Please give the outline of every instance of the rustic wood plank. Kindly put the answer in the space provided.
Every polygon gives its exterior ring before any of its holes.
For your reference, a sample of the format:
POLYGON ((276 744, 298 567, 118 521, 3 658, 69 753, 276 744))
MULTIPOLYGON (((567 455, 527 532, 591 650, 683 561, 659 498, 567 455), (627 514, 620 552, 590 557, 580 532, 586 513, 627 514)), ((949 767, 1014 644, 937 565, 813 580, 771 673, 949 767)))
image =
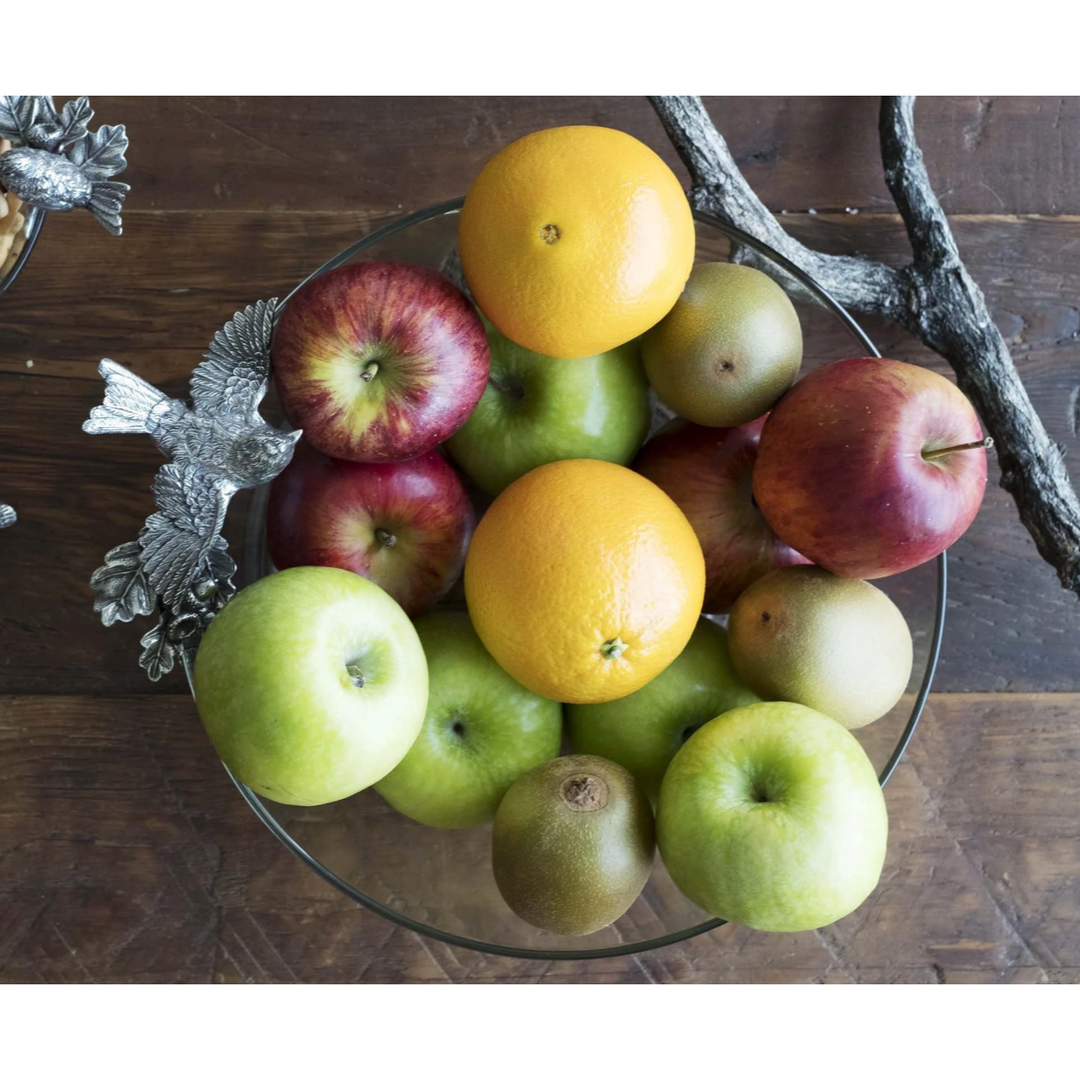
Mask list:
MULTIPOLYGON (((118 359, 172 393, 185 394, 188 375, 212 334, 236 308, 261 296, 282 294, 318 263, 384 219, 365 212, 290 214, 176 212, 132 214, 124 237, 116 242, 84 215, 55 216, 24 275, 0 305, 0 379, 5 405, 0 417, 0 460, 4 461, 2 496, 21 512, 19 526, 0 534, 0 553, 19 569, 0 596, 0 630, 7 628, 0 660, 0 689, 7 692, 175 692, 183 687, 177 676, 152 687, 133 662, 142 625, 102 629, 90 610, 89 575, 109 548, 132 537, 151 507, 149 485, 160 459, 148 438, 84 436, 79 427, 101 394, 95 363, 104 355, 118 359)), ((1080 669, 1075 654, 1080 608, 1043 563, 992 472, 984 509, 954 551, 948 628, 937 687, 942 690, 1080 690, 1080 669)), ((1076 429, 1080 374, 1080 271, 1072 254, 1080 247, 1080 219, 974 217, 955 222, 962 247, 1016 348, 1024 380, 1052 435, 1074 455, 1080 447, 1076 429)), ((895 215, 800 215, 789 222, 801 236, 827 248, 900 258, 906 242, 895 215)), ((946 370, 944 364, 898 329, 868 320, 868 329, 888 355, 946 370)), ((829 318, 808 322, 808 356, 840 356, 848 348, 829 318)), ((234 504, 228 531, 234 542, 242 535, 241 504, 234 504)))
MULTIPOLYGON (((300 210, 411 209, 463 193, 482 162, 511 140, 535 130, 563 124, 598 124, 622 128, 651 145, 674 167, 676 158, 644 97, 481 98, 100 98, 93 101, 102 121, 126 123, 130 136, 131 208, 300 210)), ((977 98, 920 98, 917 113, 918 132, 937 189, 948 212, 1061 214, 1080 211, 1080 98, 977 98)), ((772 210, 892 209, 881 171, 877 137, 877 98, 823 97, 706 98, 707 106, 756 192, 772 210)))
POLYGON ((187 697, 25 697, 0 700, 0 982, 112 981, 736 982, 1070 982, 1080 980, 1080 910, 1075 885, 1080 873, 1080 808, 1062 793, 1073 789, 1080 748, 1080 694, 1015 695, 935 695, 909 753, 886 789, 891 821, 889 856, 880 887, 859 911, 818 934, 769 935, 731 927, 646 955, 585 962, 516 961, 484 956, 426 941, 358 908, 303 867, 250 813, 219 766, 187 697))
MULTIPOLYGON (((153 687, 133 664, 142 625, 101 629, 85 582, 107 547, 131 537, 150 507, 149 483, 160 459, 147 439, 84 437, 78 427, 98 396, 96 360, 110 354, 177 394, 212 332, 242 303, 284 291, 323 259, 381 221, 462 192, 485 158, 515 136, 556 123, 602 123, 628 129, 675 161, 644 99, 98 99, 98 119, 130 126, 132 191, 122 241, 111 240, 85 215, 52 216, 25 274, 0 304, 0 496, 19 506, 20 523, 0 536, 0 692, 47 695, 0 700, 0 981, 843 982, 1080 982, 1077 813, 1069 798, 1080 742, 1080 694, 1023 694, 1027 690, 1080 691, 1076 651, 1077 609, 1036 555, 1005 494, 993 487, 974 526, 954 551, 949 627, 937 686, 947 690, 1017 690, 1003 695, 935 695, 913 746, 887 789, 893 835, 883 884, 863 910, 820 934, 771 936, 730 928, 648 955, 582 963, 504 961, 427 942, 359 909, 304 869, 251 815, 216 762, 178 676, 153 687)), ((966 256, 1015 350, 1023 376, 1054 437, 1075 454, 1080 362, 1080 278, 1073 255, 1080 243, 1080 99, 922 99, 916 116, 928 165, 966 256)), ((876 143, 876 99, 711 99, 709 107, 757 191, 800 237, 825 248, 904 261, 907 244, 882 182, 876 143)), ((869 325, 886 355, 941 366, 895 328, 869 325)), ((830 331, 815 323, 808 336, 811 354, 836 346, 830 331)), ((235 547, 242 534, 243 505, 236 505, 227 531, 235 547)))

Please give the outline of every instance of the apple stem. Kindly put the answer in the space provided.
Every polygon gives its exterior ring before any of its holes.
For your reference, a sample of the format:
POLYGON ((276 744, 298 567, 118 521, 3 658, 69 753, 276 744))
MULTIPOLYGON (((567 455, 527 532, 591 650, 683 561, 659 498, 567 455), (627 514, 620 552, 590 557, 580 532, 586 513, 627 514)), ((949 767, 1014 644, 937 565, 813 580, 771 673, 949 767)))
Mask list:
POLYGON ((395 546, 397 540, 396 535, 383 528, 380 527, 375 530, 374 535, 377 542, 384 547, 391 548, 395 546))
POLYGON ((623 643, 619 637, 616 638, 603 644, 600 650, 604 657, 610 659, 615 659, 620 658, 627 646, 623 643))
POLYGON ((365 679, 363 673, 357 663, 351 663, 346 665, 346 670, 355 686, 359 688, 363 688, 365 684, 365 679))
POLYGON ((500 381, 493 376, 489 375, 489 383, 499 392, 519 400, 524 397, 524 390, 521 386, 505 383, 500 381))
POLYGON ((359 377, 366 382, 372 382, 379 369, 379 363, 374 360, 367 362, 359 377))
POLYGON ((963 444, 927 451, 922 451, 922 457, 926 460, 932 460, 960 451, 975 449, 990 449, 994 444, 993 439, 988 436, 983 439, 963 444))

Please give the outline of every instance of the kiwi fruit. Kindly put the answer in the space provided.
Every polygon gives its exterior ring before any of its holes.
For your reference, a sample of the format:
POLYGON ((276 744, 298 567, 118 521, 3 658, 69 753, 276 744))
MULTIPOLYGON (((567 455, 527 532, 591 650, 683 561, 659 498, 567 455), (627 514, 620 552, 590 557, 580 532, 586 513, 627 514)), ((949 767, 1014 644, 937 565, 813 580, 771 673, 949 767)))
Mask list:
POLYGON ((764 700, 795 702, 825 714, 850 729, 861 727, 888 713, 904 693, 912 672, 913 648, 911 633, 901 612, 885 593, 864 580, 840 578, 816 566, 802 565, 773 570, 749 586, 736 601, 729 618, 728 642, 733 664, 740 679, 764 700))
POLYGON ((766 414, 795 381, 802 361, 803 340, 799 316, 784 290, 763 272, 741 264, 703 263, 695 266, 678 301, 669 313, 641 338, 641 356, 650 382, 665 405, 691 422, 710 427, 736 427, 766 414))
POLYGON ((649 879, 655 851, 654 821, 649 802, 627 770, 606 759, 589 755, 573 755, 548 760, 517 779, 507 792, 496 813, 493 830, 492 864, 498 889, 514 913, 535 927, 561 935, 578 936, 590 934, 612 923, 628 910, 649 879))

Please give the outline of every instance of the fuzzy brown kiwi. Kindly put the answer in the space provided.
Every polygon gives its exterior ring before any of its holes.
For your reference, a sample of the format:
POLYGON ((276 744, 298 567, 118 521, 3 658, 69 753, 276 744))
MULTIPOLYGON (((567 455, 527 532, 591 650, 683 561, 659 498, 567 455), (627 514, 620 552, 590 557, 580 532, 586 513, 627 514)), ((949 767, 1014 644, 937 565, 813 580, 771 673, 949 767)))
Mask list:
POLYGON ((654 821, 649 801, 626 769, 606 759, 585 754, 550 759, 519 778, 509 789, 496 814, 493 832, 492 864, 498 888, 513 912, 532 925, 558 934, 576 936, 591 934, 617 920, 633 903, 649 878, 655 851, 654 821))

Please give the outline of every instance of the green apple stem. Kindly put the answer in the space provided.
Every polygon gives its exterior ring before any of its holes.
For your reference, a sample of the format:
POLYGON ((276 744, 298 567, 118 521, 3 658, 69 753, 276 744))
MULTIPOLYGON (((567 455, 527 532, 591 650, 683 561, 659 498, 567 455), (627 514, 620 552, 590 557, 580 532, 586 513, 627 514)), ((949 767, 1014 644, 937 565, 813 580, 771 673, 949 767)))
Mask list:
POLYGON ((377 542, 382 546, 389 548, 394 547, 397 541, 396 535, 383 528, 380 527, 375 530, 374 535, 377 542))
POLYGON ((616 659, 620 657, 627 647, 618 636, 616 638, 603 644, 600 650, 604 657, 610 659, 616 659))
POLYGON ((359 688, 363 688, 365 684, 365 677, 358 664, 354 663, 346 664, 346 670, 355 686, 359 688))
POLYGON ((922 456, 925 460, 933 460, 956 452, 974 449, 990 449, 994 444, 993 439, 989 436, 981 440, 928 451, 923 449, 922 456))
POLYGON ((374 360, 367 362, 359 377, 366 382, 372 382, 379 369, 379 363, 374 360))
POLYGON ((519 400, 524 397, 524 389, 519 385, 502 382, 490 374, 487 382, 499 392, 503 394, 519 400))

